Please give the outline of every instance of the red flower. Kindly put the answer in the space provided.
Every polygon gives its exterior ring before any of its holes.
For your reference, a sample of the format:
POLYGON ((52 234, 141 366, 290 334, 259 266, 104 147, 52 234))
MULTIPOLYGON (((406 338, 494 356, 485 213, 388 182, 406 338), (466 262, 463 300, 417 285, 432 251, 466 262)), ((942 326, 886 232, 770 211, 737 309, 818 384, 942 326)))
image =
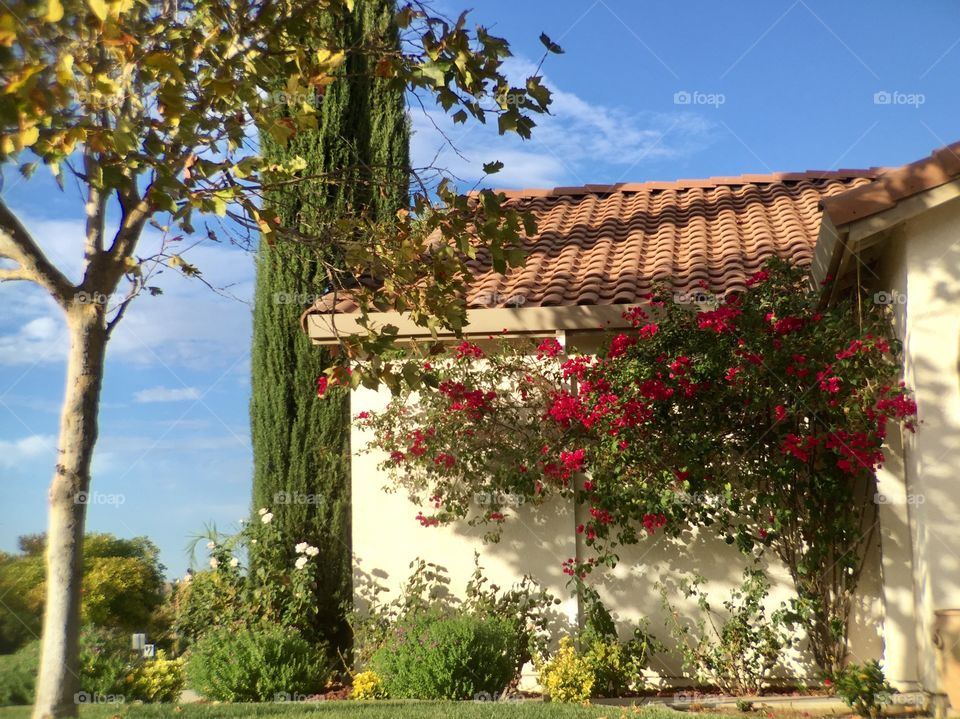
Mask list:
POLYGON ((787 414, 786 410, 784 405, 777 405, 774 409, 776 420, 778 422, 782 421, 786 418, 787 414))
POLYGON ((725 306, 715 310, 699 312, 697 314, 698 327, 701 329, 709 329, 719 334, 731 331, 734 327, 733 320, 738 316, 742 314, 741 310, 725 306))
POLYGON ((366 411, 362 411, 357 415, 357 419, 364 420, 369 418, 370 417, 370 413, 366 411))
POLYGON ((640 328, 640 338, 644 339, 648 339, 653 336, 658 332, 659 327, 656 323, 647 324, 640 328))
POLYGON ((755 273, 750 277, 746 281, 747 287, 752 287, 769 279, 769 271, 762 270, 755 273))
MULTIPOLYGON (((839 390, 841 381, 839 377, 833 376, 830 377, 822 376, 820 378, 820 388, 825 391, 836 394, 839 390)), ((825 373, 821 373, 823 376, 825 373)))
POLYGON ((642 521, 647 532, 651 535, 655 533, 655 531, 665 525, 667 520, 664 514, 645 514, 642 521))
POLYGON ((445 452, 441 452, 435 457, 434 461, 435 465, 444 467, 448 469, 453 467, 455 463, 455 458, 451 455, 445 452))
POLYGON ((733 382, 737 375, 741 372, 741 368, 737 367, 732 367, 727 369, 726 376, 726 380, 729 382, 733 382))
POLYGON ((548 338, 543 340, 537 348, 538 352, 537 358, 542 359, 545 357, 551 358, 555 357, 563 351, 563 349, 558 340, 554 338, 548 338))
POLYGON ((572 452, 560 451, 560 459, 568 470, 573 471, 579 471, 583 465, 585 457, 585 450, 581 448, 572 452))
POLYGON ((592 482, 590 481, 585 481, 583 484, 583 489, 588 492, 593 491, 594 486, 592 482))
POLYGON ((320 399, 325 395, 329 385, 329 380, 325 375, 321 375, 317 380, 317 395, 320 399))
POLYGON ((637 337, 631 337, 621 333, 614 338, 607 353, 607 359, 614 359, 621 356, 626 353, 627 349, 638 342, 637 337))
POLYGON ((467 341, 464 341, 457 347, 456 358, 459 359, 471 357, 476 358, 483 358, 484 354, 480 347, 467 341))

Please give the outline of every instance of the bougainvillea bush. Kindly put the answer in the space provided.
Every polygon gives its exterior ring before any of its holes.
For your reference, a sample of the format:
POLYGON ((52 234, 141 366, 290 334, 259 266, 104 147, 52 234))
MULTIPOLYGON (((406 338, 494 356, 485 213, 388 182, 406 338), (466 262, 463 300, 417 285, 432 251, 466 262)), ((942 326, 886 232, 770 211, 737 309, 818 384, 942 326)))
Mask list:
POLYGON ((549 338, 535 348, 505 340, 489 351, 467 341, 425 363, 430 386, 399 393, 383 413, 360 413, 360 425, 372 430, 372 449, 385 451, 392 479, 428 509, 414 518, 426 527, 459 520, 487 524, 491 540, 519 504, 538 504, 557 494, 587 504, 590 519, 578 528, 594 556, 564 562, 564 571, 579 582, 598 566, 616 564, 616 548, 662 530, 677 535, 691 526, 708 526, 747 554, 772 549, 787 565, 797 590, 793 614, 806 628, 813 654, 823 670, 833 673, 846 659, 848 614, 876 523, 875 472, 884 460, 882 447, 888 431, 914 427, 916 405, 899 381, 898 351, 884 306, 844 302, 817 310, 818 292, 810 286, 804 271, 775 260, 748 280, 748 290, 690 305, 662 289, 625 315, 633 327, 611 337, 599 353, 578 355, 549 338))

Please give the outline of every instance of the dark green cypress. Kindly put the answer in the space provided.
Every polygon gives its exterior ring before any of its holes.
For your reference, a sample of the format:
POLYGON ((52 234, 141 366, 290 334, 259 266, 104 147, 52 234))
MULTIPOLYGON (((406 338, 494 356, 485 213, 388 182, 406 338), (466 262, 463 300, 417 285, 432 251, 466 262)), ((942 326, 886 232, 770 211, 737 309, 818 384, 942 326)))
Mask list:
MULTIPOLYGON (((320 579, 316 599, 319 614, 312 638, 326 639, 334 650, 347 650, 350 639, 341 606, 351 598, 350 431, 349 399, 343 391, 318 399, 315 382, 332 360, 328 352, 310 344, 299 324, 307 299, 329 290, 328 273, 317 257, 336 263, 338 254, 329 247, 278 242, 272 246, 262 245, 258 254, 256 291, 253 321, 251 425, 254 461, 253 508, 270 507, 294 562, 294 544, 303 540, 319 548, 320 579), (278 503, 275 498, 283 491, 294 502, 278 503), (316 497, 315 503, 296 502, 305 497, 316 497)), ((398 48, 393 0, 358 0, 349 20, 336 29, 348 47, 353 47, 333 84, 327 90, 320 105, 317 130, 298 132, 284 148, 263 136, 263 154, 274 162, 301 155, 307 162, 303 177, 336 173, 340 182, 305 181, 268 196, 267 203, 285 224, 313 237, 327 237, 337 218, 362 216, 374 221, 387 221, 408 204, 409 134, 402 88, 376 76, 376 61, 367 50, 374 45, 398 48)))

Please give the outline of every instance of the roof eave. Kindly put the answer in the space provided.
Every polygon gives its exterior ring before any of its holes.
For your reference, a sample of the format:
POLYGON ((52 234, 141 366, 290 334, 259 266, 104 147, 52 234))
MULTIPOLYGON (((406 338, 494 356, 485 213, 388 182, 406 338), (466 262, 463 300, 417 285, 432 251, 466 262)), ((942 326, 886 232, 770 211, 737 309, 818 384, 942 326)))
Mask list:
POLYGON ((831 213, 831 205, 825 202, 820 230, 815 248, 811 279, 822 287, 820 302, 821 306, 829 305, 835 298, 840 279, 845 275, 853 260, 867 247, 885 240, 891 229, 923 213, 960 197, 960 178, 899 200, 888 209, 862 218, 835 225, 831 213))
MULTIPOLYGON (((558 331, 573 333, 595 333, 632 326, 623 316, 624 312, 638 304, 611 304, 607 305, 581 305, 573 306, 480 308, 467 310, 467 323, 461 334, 467 338, 481 338, 490 336, 513 337, 519 336, 538 337, 554 336, 558 331)), ((318 345, 336 345, 344 338, 367 334, 366 330, 358 323, 360 313, 340 314, 327 314, 313 313, 304 318, 306 329, 312 342, 318 345)), ((449 340, 457 336, 446 329, 434 335, 428 328, 416 324, 408 315, 395 312, 381 312, 368 314, 370 328, 379 331, 390 325, 397 329, 396 338, 402 342, 427 341, 432 339, 449 340)))

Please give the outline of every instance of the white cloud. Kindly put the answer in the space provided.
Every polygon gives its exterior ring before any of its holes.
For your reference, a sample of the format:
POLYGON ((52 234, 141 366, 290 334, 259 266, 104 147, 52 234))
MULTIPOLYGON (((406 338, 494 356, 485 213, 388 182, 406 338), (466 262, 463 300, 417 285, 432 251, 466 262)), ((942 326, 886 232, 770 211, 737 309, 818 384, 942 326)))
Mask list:
MULTIPOLYGON (((481 165, 486 161, 499 160, 506 164, 502 171, 485 181, 499 187, 545 187, 646 179, 645 167, 652 162, 686 157, 710 144, 716 128, 713 123, 697 113, 685 111, 667 113, 639 112, 622 107, 592 103, 576 94, 562 90, 545 77, 544 82, 553 92, 551 115, 537 116, 531 140, 525 141, 511 135, 498 137, 496 118, 491 115, 486 126, 470 119, 465 125, 456 125, 439 109, 429 109, 426 114, 416 106, 412 114, 414 133, 411 147, 415 165, 424 166, 436 157, 435 166, 447 169, 459 177, 472 181, 482 175, 481 165), (459 150, 459 155, 446 145, 434 125, 440 128, 459 150)), ((505 63, 505 72, 516 85, 523 85, 522 79, 536 72, 536 64, 522 58, 512 58, 505 63)))
MULTIPOLYGON (((205 241, 182 251, 183 256, 201 270, 204 280, 213 288, 228 288, 226 297, 217 293, 201 281, 184 277, 175 270, 161 267, 150 283, 163 289, 163 294, 156 297, 145 295, 134 300, 110 343, 107 359, 148 366, 163 366, 170 370, 171 379, 178 379, 177 366, 222 366, 226 369, 236 362, 243 362, 249 351, 251 326, 249 302, 252 298, 255 269, 252 254, 232 246, 205 241)), ((29 283, 0 283, 0 306, 4 307, 0 322, 0 366, 56 363, 65 360, 69 339, 61 311, 43 290, 29 283)), ((83 220, 39 220, 34 215, 42 209, 33 205, 20 217, 42 245, 45 252, 72 280, 76 280, 82 268, 83 220)), ((158 234, 152 230, 144 235, 137 256, 149 257, 158 245, 158 234)), ((77 211, 82 215, 82 206, 78 202, 77 211)))
POLYGON ((14 441, 0 440, 0 466, 13 467, 24 462, 39 458, 44 458, 52 455, 56 448, 56 438, 51 435, 33 434, 14 441))
POLYGON ((174 402, 192 400, 199 400, 202 396, 198 389, 193 387, 179 388, 167 388, 159 386, 152 388, 139 391, 135 393, 135 401, 139 403, 166 402, 174 402))

